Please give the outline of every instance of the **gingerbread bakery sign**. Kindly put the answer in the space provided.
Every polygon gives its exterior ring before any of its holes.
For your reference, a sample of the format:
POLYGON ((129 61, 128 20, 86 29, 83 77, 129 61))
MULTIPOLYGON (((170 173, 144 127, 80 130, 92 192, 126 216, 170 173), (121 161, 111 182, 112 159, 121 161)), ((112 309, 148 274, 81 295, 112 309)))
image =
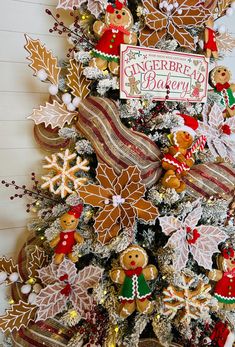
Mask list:
POLYGON ((147 94, 151 96, 156 100, 165 100, 168 94, 168 100, 174 101, 197 102, 205 102, 207 95, 208 69, 208 64, 203 55, 190 54, 179 52, 164 51, 142 47, 126 45, 121 45, 121 62, 120 85, 120 97, 126 99, 140 98, 147 94))

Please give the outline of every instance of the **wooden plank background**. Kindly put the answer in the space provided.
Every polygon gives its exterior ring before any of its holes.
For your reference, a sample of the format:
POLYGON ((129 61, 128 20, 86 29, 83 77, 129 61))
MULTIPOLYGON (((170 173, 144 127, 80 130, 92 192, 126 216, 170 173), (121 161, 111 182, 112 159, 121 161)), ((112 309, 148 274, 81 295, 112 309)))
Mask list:
MULTIPOLYGON (((33 108, 43 103, 48 97, 47 86, 32 76, 33 71, 29 68, 26 58, 28 54, 24 49, 25 40, 24 32, 35 39, 39 39, 60 58, 64 58, 68 44, 66 39, 57 35, 48 33, 49 28, 53 26, 53 19, 45 13, 46 7, 54 11, 58 0, 1 0, 0 11, 0 69, 1 73, 0 84, 0 179, 14 180, 20 184, 26 184, 30 182, 30 172, 39 172, 41 165, 41 161, 44 154, 40 151, 35 142, 32 133, 33 123, 25 118, 31 114, 33 108)), ((25 212, 26 199, 10 201, 9 198, 11 191, 0 185, 0 255, 15 256, 27 236, 26 225, 30 216, 25 212)), ((235 78, 234 52, 226 57, 224 62, 234 73, 235 78)), ((0 313, 4 311, 6 294, 4 286, 0 288, 0 313)), ((235 16, 225 19, 227 27, 235 34, 235 16)), ((64 14, 63 10, 59 11, 64 14)))

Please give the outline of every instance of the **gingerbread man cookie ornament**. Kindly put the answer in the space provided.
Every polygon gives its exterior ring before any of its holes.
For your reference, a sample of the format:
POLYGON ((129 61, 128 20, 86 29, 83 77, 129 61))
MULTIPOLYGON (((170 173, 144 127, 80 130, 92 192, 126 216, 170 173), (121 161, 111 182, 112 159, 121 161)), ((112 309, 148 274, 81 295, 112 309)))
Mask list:
POLYGON ((227 68, 223 66, 217 66, 217 67, 213 69, 210 73, 209 80, 210 85, 214 88, 214 92, 218 94, 220 97, 220 103, 223 108, 223 111, 224 117, 231 117, 235 115, 235 98, 233 94, 235 91, 235 84, 230 83, 231 75, 231 73, 228 68, 227 68))
POLYGON ((126 1, 119 1, 115 1, 115 3, 111 3, 107 6, 104 23, 101 21, 95 21, 93 28, 95 34, 99 39, 98 43, 91 53, 94 58, 90 61, 90 66, 95 67, 101 70, 109 69, 112 74, 119 75, 120 44, 128 44, 137 45, 137 37, 136 33, 132 32, 131 29, 133 25, 133 17, 130 11, 126 5, 126 1))
POLYGON ((110 272, 110 276, 113 282, 118 283, 122 285, 120 292, 119 298, 121 302, 119 309, 119 314, 122 318, 126 318, 133 313, 136 309, 140 312, 144 314, 148 314, 152 312, 153 308, 153 304, 149 299, 151 296, 151 291, 147 283, 147 281, 155 279, 157 277, 158 271, 154 265, 148 265, 148 257, 146 251, 141 247, 137 245, 131 245, 124 251, 122 253, 120 257, 120 262, 121 268, 114 269, 110 272))
POLYGON ((170 136, 170 138, 172 145, 164 156, 162 160, 162 166, 164 170, 166 170, 165 174, 162 180, 162 185, 166 188, 170 188, 174 189, 179 193, 184 191, 186 187, 185 183, 182 180, 182 176, 187 174, 187 173, 194 164, 195 160, 193 155, 189 155, 190 151, 189 150, 194 140, 195 131, 198 127, 198 121, 194 118, 183 114, 179 114, 184 120, 184 125, 177 127, 172 129, 172 133, 170 136))
POLYGON ((212 280, 217 282, 214 291, 214 295, 218 301, 219 305, 221 309, 230 310, 235 310, 235 250, 231 247, 223 249, 221 254, 218 258, 218 266, 219 270, 215 269, 209 272, 208 277, 212 280))
POLYGON ((71 209, 60 217, 60 223, 62 230, 58 236, 50 242, 50 246, 54 249, 55 256, 54 257, 54 263, 58 265, 63 261, 66 254, 72 262, 78 261, 78 258, 73 256, 72 253, 73 246, 77 243, 83 243, 84 241, 83 237, 76 231, 83 208, 82 204, 78 205, 70 208, 71 209))

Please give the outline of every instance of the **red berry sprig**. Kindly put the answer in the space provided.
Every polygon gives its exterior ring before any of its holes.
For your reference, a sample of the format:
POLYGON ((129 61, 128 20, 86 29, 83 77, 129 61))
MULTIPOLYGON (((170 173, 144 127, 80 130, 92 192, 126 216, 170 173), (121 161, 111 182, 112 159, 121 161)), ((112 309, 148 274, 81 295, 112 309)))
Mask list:
MULTIPOLYGON (((53 206, 55 203, 59 203, 59 200, 57 200, 52 198, 50 193, 48 192, 42 193, 42 192, 39 186, 39 181, 36 180, 35 172, 31 174, 31 179, 34 183, 32 189, 28 189, 25 185, 19 186, 21 185, 17 185, 15 181, 7 182, 4 179, 0 182, 7 187, 13 186, 16 190, 21 190, 20 194, 15 194, 11 196, 10 195, 10 200, 14 200, 16 198, 22 198, 25 196, 33 197, 40 201, 53 202, 53 206)), ((25 206, 27 207, 26 212, 30 212, 30 207, 35 206, 36 206, 36 202, 32 202, 34 203, 28 204, 25 206)))

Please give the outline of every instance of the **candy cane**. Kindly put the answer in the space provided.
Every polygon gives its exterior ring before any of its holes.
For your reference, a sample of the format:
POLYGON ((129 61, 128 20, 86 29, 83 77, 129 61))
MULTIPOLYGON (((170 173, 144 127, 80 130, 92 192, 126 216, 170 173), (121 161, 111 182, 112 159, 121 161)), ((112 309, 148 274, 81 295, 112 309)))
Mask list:
POLYGON ((202 151, 204 149, 206 142, 206 136, 203 135, 198 138, 198 139, 188 152, 186 156, 186 159, 190 159, 194 153, 198 150, 202 151))
MULTIPOLYGON (((203 135, 198 138, 198 139, 191 148, 188 152, 186 156, 185 157, 186 159, 190 159, 194 153, 198 150, 202 151, 204 149, 206 142, 207 139, 206 136, 203 135)), ((182 163, 180 167, 176 170, 177 174, 179 174, 183 171, 189 170, 188 166, 186 164, 182 163)))

